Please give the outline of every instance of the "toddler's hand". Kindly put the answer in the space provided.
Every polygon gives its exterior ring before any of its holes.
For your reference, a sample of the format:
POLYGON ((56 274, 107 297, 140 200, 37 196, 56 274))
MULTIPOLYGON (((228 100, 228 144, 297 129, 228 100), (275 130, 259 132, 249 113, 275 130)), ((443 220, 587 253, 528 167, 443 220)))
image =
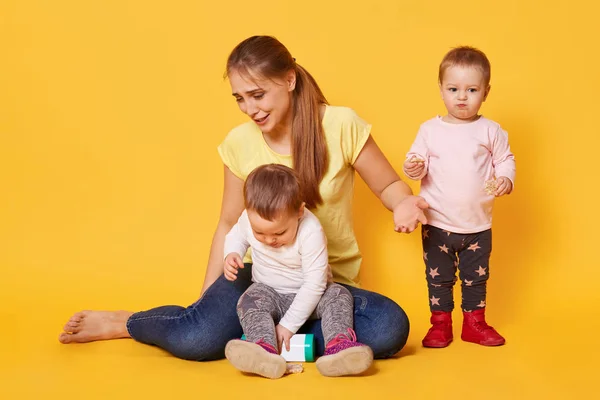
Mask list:
POLYGON ((425 163, 424 160, 419 159, 413 156, 412 158, 406 161, 403 166, 406 174, 410 179, 417 179, 423 171, 425 167, 425 163))
POLYGON ((495 192, 495 196, 498 197, 502 196, 506 194, 510 194, 512 192, 513 186, 511 180, 506 177, 499 177, 497 180, 497 188, 495 192))
POLYGON ((282 345, 285 344, 285 348, 289 353, 290 349, 290 340, 291 338, 294 334, 286 328, 281 325, 278 324, 276 327, 276 334, 278 346, 279 351, 281 352, 283 348, 282 345))
POLYGON ((237 279, 238 268, 244 268, 243 261, 239 254, 235 253, 231 253, 226 256, 224 263, 224 275, 227 280, 232 281, 237 279))
POLYGON ((328 264, 327 269, 327 283, 330 284, 334 283, 332 269, 330 264, 328 264))

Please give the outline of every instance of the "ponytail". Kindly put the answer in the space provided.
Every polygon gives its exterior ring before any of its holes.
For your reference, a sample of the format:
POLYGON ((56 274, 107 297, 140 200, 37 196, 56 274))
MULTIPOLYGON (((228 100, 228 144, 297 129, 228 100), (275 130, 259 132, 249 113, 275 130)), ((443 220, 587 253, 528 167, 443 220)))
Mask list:
POLYGON ((295 64, 296 76, 296 85, 293 95, 292 147, 293 168, 298 172, 304 200, 308 208, 315 208, 323 202, 319 189, 319 185, 327 171, 329 161, 326 141, 320 113, 320 106, 327 103, 326 99, 312 76, 302 66, 295 64))

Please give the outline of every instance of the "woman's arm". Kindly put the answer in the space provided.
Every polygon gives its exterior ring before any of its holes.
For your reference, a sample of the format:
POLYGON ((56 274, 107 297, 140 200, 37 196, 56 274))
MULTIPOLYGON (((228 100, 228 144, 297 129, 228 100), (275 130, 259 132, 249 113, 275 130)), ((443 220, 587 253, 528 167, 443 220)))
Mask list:
POLYGON ((395 230, 408 233, 413 231, 417 227, 419 222, 423 224, 427 223, 423 210, 427 208, 428 204, 420 197, 412 195, 412 191, 408 185, 402 181, 390 164, 371 136, 369 136, 353 166, 371 190, 381 201, 385 207, 394 213, 395 230))
POLYGON ((224 169, 224 185, 221 212, 218 224, 212 241, 208 263, 202 290, 202 294, 216 281, 223 272, 224 248, 224 243, 225 237, 238 220, 244 209, 243 192, 243 186, 244 182, 236 176, 225 166, 224 169))

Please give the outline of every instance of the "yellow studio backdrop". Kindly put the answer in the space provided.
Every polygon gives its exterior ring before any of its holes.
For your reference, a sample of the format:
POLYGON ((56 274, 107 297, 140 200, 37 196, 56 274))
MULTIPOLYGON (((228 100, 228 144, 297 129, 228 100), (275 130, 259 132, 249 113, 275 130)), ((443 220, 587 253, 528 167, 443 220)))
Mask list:
MULTIPOLYGON (((474 1, 238 1, 51 1, 3 0, 0 9, 0 398, 161 398, 218 396, 225 398, 361 398, 372 392, 388 398, 579 398, 597 393, 589 380, 597 366, 599 229, 597 198, 599 133, 597 115, 600 103, 598 6, 592 2, 474 1), (427 295, 419 235, 394 234, 390 215, 359 179, 355 189, 355 227, 364 257, 362 286, 387 295, 405 307, 412 323, 408 346, 393 360, 377 362, 372 373, 353 379, 323 379, 311 363, 303 374, 272 382, 239 374, 227 362, 197 363, 179 360, 158 349, 127 340, 68 346, 58 344, 57 336, 70 314, 83 308, 142 310, 164 304, 190 304, 198 298, 221 201, 222 165, 215 148, 231 128, 246 120, 232 99, 228 83, 222 79, 226 57, 238 42, 253 34, 270 34, 279 38, 318 81, 331 104, 350 106, 373 125, 373 136, 398 171, 421 122, 445 111, 437 87, 437 66, 447 49, 464 43, 484 49, 492 63, 492 91, 481 112, 506 128, 517 163, 516 192, 497 201, 494 217, 494 248, 488 292, 488 321, 508 338, 503 348, 485 348, 460 341, 460 314, 455 312, 455 343, 443 350, 423 349, 419 343, 429 326, 427 295)), ((459 286, 454 297, 460 303, 459 286)))

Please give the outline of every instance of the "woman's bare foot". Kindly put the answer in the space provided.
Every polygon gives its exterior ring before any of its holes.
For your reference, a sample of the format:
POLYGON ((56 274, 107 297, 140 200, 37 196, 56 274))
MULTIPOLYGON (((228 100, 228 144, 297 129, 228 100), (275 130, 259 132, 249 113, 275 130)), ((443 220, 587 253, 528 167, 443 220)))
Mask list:
POLYGON ((63 328, 64 332, 59 335, 59 341, 64 344, 75 343, 83 343, 100 340, 107 340, 121 338, 129 338, 130 336, 127 330, 126 325, 127 320, 134 313, 127 311, 82 311, 73 315, 63 328))

